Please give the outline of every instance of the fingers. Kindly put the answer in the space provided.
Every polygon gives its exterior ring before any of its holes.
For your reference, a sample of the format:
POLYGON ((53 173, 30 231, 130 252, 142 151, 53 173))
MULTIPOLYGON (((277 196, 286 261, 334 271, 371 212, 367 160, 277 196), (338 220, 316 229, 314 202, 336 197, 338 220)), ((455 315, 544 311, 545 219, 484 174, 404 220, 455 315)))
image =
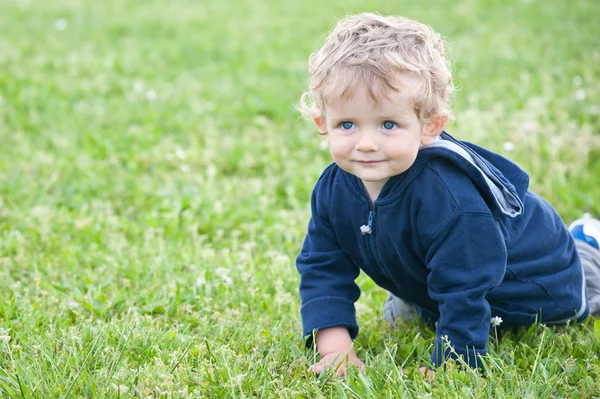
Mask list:
POLYGON ((321 374, 324 368, 324 365, 322 361, 319 362, 314 364, 310 366, 308 371, 316 374, 319 375, 321 374))
POLYGON ((326 366, 326 364, 321 362, 316 365, 315 372, 319 375, 325 370, 326 366))
POLYGON ((435 376, 435 371, 426 367, 420 367, 419 370, 426 380, 431 381, 435 376))
POLYGON ((333 367, 337 368, 335 373, 339 376, 345 376, 345 366, 342 364, 339 365, 339 367, 332 363, 327 363, 323 360, 320 361, 310 366, 308 370, 310 372, 319 375, 324 372, 327 368, 331 368, 333 367))
POLYGON ((315 373, 315 374, 319 375, 325 371, 327 367, 333 366, 331 364, 327 364, 322 360, 317 363, 316 363, 309 367, 309 372, 315 373))
POLYGON ((308 370, 310 372, 319 375, 327 369, 334 369, 337 376, 341 377, 345 377, 347 374, 347 368, 349 367, 353 368, 356 367, 361 373, 365 373, 366 367, 364 363, 353 363, 349 365, 345 362, 337 363, 339 364, 324 362, 326 361, 322 360, 310 366, 308 370))

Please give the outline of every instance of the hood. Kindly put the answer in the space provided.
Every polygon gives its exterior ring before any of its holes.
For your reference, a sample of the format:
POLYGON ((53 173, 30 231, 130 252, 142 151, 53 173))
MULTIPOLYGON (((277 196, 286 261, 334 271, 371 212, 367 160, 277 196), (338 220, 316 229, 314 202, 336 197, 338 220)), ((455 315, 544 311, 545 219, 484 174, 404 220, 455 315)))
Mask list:
POLYGON ((511 161, 499 155, 473 144, 457 140, 447 133, 443 131, 438 140, 420 150, 421 155, 434 156, 439 156, 450 159, 464 171, 484 194, 497 205, 497 210, 507 217, 515 218, 523 213, 523 204, 529 183, 529 177, 524 171, 511 161))

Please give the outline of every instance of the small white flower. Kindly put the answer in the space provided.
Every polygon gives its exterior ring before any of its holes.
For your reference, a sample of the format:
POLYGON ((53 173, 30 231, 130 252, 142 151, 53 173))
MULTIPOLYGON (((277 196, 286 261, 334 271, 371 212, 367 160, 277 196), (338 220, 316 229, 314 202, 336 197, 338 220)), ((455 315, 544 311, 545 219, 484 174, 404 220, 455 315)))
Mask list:
POLYGON ((228 285, 230 285, 234 282, 233 281, 229 276, 223 276, 222 279, 223 277, 223 282, 228 285))
POLYGON ((9 342, 11 339, 10 333, 10 329, 6 329, 0 328, 0 341, 3 342, 9 342))
POLYGON ((504 150, 508 152, 509 152, 513 151, 515 147, 513 142, 509 141, 508 141, 503 144, 503 146, 504 150))
POLYGON ((57 19, 54 25, 56 30, 60 31, 64 31, 68 26, 68 22, 64 19, 57 19))
POLYGON ((182 147, 178 146, 176 146, 174 152, 177 158, 181 159, 179 160, 183 160, 186 158, 186 154, 182 147))
POLYGON ((219 268, 215 270, 217 274, 225 284, 230 285, 234 282, 233 281, 232 278, 229 277, 227 273, 228 270, 224 268, 219 268))
POLYGON ((533 131, 536 130, 537 126, 537 123, 535 122, 527 122, 523 124, 522 128, 525 133, 528 133, 533 131))
POLYGON ((370 234, 372 233, 372 228, 367 225, 362 225, 360 228, 360 230, 363 235, 370 234))
POLYGON ((573 98, 577 101, 581 101, 585 99, 586 98, 586 94, 585 90, 581 89, 578 89, 574 94, 573 98))
POLYGON ((74 300, 69 300, 66 305, 69 309, 75 309, 79 307, 80 307, 80 303, 74 300))
POLYGON ((144 86, 142 82, 141 81, 137 81, 134 83, 133 90, 136 94, 140 94, 143 93, 144 89, 144 86))
POLYGON ((328 142, 325 140, 324 140, 319 143, 319 149, 324 150, 326 150, 328 147, 328 142))
POLYGON ((117 385, 113 383, 112 386, 115 390, 118 390, 119 394, 124 394, 128 392, 129 390, 129 388, 127 386, 123 385, 117 385))
POLYGON ((151 89, 147 91, 146 96, 149 101, 152 101, 156 99, 157 95, 155 91, 151 89))
POLYGON ((211 179, 215 178, 217 171, 217 169, 214 164, 208 164, 206 168, 206 176, 210 179, 211 179))
POLYGON ((498 316, 493 316, 491 320, 491 324, 493 327, 497 327, 500 326, 503 321, 502 318, 498 316))

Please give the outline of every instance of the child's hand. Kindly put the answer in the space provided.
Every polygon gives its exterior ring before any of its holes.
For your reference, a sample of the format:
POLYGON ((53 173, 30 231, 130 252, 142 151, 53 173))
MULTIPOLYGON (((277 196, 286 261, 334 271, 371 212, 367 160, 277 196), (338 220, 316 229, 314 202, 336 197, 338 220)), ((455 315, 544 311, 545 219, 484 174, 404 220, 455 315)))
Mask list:
POLYGON ((345 376, 348 367, 357 367, 361 372, 365 372, 365 364, 360 360, 357 357, 353 349, 346 355, 340 352, 333 352, 326 355, 318 362, 312 365, 308 370, 317 374, 321 374, 324 370, 329 369, 335 370, 338 376, 345 376))
POLYGON ((434 379, 435 375, 435 371, 426 367, 423 367, 419 368, 419 370, 424 377, 426 381, 431 381, 434 379))

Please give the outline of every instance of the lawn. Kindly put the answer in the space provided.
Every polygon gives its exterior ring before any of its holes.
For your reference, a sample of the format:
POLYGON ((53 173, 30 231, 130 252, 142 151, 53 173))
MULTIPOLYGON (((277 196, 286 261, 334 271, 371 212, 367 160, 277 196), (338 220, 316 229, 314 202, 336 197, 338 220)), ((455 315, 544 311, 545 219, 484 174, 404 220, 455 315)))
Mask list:
POLYGON ((368 367, 366 375, 337 379, 306 374, 316 354, 302 346, 295 260, 307 227, 311 188, 330 158, 314 128, 292 108, 305 87, 307 56, 320 45, 327 30, 346 12, 375 11, 404 15, 432 25, 450 42, 458 92, 454 105, 457 120, 446 129, 458 138, 480 143, 516 161, 531 174, 531 187, 552 202, 567 222, 587 211, 600 216, 600 2, 593 0, 511 1, 489 0, 347 0, 343 1, 123 0, 0 0, 0 367, 0 397, 22 398, 131 397, 380 398, 411 397, 600 398, 600 327, 594 334, 594 320, 569 328, 534 327, 490 338, 489 368, 479 374, 450 367, 429 382, 413 371, 427 362, 434 333, 418 323, 407 323, 392 331, 381 319, 385 292, 361 275, 362 296, 356 306, 362 331, 355 345, 368 367))

